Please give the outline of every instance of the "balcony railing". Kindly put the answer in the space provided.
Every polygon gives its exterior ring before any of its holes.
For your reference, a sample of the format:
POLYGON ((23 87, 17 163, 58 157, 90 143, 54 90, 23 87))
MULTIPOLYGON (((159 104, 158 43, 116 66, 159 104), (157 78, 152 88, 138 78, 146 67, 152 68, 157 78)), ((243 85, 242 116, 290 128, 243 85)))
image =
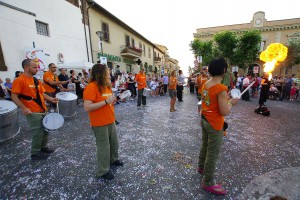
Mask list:
POLYGON ((155 57, 154 60, 156 62, 161 62, 161 57, 155 57))
POLYGON ((142 53, 142 50, 138 48, 130 46, 121 46, 121 55, 126 57, 137 58, 141 57, 142 53))

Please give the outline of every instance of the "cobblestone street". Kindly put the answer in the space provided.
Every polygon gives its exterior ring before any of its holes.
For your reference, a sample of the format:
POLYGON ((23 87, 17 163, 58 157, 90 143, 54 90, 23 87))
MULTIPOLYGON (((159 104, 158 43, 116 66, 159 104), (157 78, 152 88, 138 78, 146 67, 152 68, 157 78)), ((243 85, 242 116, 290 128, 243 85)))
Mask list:
POLYGON ((120 145, 120 157, 126 164, 122 167, 113 169, 115 176, 115 180, 107 182, 95 179, 96 167, 96 148, 95 139, 90 127, 87 113, 83 109, 82 104, 78 106, 76 115, 65 119, 65 124, 58 133, 50 135, 49 145, 57 150, 45 161, 30 161, 31 134, 30 129, 24 117, 19 111, 20 133, 10 140, 0 143, 0 199, 168 199, 268 199, 276 194, 283 196, 290 200, 300 199, 300 146, 299 128, 300 114, 300 102, 280 101, 268 101, 267 105, 271 111, 271 115, 267 117, 252 112, 257 106, 258 99, 254 99, 250 102, 240 101, 226 118, 229 125, 217 166, 216 175, 217 182, 223 185, 228 192, 227 196, 219 197, 205 192, 200 185, 202 176, 196 172, 199 151, 201 143, 201 135, 200 118, 197 113, 197 100, 195 95, 190 95, 185 91, 183 102, 176 102, 175 108, 179 110, 173 113, 169 112, 170 97, 147 97, 147 107, 137 111, 136 101, 130 101, 116 105, 115 109, 117 120, 121 123, 116 127, 120 145))

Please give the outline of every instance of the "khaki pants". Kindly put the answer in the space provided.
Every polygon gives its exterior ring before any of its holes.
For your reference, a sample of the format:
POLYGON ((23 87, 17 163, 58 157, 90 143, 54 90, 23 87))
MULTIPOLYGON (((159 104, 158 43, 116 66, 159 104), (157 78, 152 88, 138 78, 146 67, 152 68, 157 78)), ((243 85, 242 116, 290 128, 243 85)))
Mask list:
POLYGON ((209 186, 215 185, 214 176, 215 171, 216 167, 216 164, 219 154, 223 140, 223 134, 224 136, 223 130, 218 131, 214 129, 213 128, 205 119, 201 119, 202 131, 202 146, 200 151, 198 164, 199 168, 204 170, 204 174, 203 179, 204 185, 209 186))
POLYGON ((45 130, 43 126, 42 121, 45 115, 38 114, 34 114, 29 115, 26 116, 26 118, 32 131, 32 140, 31 153, 32 155, 37 153, 43 148, 47 146, 48 141, 48 137, 49 135, 45 130))
POLYGON ((116 131, 115 123, 110 124, 105 126, 102 126, 92 127, 96 139, 97 153, 97 163, 98 165, 97 176, 101 176, 107 173, 108 173, 111 164, 118 160, 118 148, 119 146, 116 131))

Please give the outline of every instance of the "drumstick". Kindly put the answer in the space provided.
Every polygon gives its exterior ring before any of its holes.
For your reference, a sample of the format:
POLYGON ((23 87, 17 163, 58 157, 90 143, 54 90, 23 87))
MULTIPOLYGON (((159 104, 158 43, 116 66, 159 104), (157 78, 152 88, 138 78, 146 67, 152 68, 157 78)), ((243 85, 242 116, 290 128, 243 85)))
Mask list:
POLYGON ((59 113, 59 109, 58 102, 56 103, 57 109, 57 113, 59 113))
POLYGON ((241 97, 246 91, 250 89, 250 87, 256 82, 254 81, 242 92, 239 96, 240 99, 241 97))
POLYGON ((40 113, 32 112, 31 114, 46 115, 48 113, 40 113))

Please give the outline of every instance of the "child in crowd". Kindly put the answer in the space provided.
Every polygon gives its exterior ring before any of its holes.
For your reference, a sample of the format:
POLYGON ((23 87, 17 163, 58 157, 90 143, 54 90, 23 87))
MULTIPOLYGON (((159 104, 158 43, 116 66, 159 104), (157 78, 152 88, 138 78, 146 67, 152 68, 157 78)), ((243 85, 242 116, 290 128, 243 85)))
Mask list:
POLYGON ((291 86, 290 97, 291 102, 292 101, 296 101, 297 94, 298 88, 297 87, 297 83, 293 83, 292 88, 291 86))
POLYGON ((274 84, 271 84, 270 87, 269 92, 270 90, 269 97, 271 100, 276 100, 278 96, 279 96, 277 86, 276 88, 274 84))

